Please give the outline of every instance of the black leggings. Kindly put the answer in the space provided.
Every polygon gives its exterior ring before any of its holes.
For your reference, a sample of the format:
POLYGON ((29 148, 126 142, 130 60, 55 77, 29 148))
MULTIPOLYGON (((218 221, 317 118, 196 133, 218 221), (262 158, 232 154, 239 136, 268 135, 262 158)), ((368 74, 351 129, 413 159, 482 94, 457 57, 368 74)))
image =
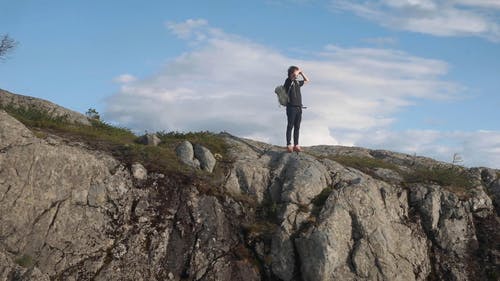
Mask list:
POLYGON ((291 145, 291 133, 293 127, 294 129, 294 145, 298 145, 299 139, 299 132, 301 120, 302 112, 302 108, 297 106, 287 106, 286 108, 287 120, 287 124, 286 137, 287 145, 291 145))

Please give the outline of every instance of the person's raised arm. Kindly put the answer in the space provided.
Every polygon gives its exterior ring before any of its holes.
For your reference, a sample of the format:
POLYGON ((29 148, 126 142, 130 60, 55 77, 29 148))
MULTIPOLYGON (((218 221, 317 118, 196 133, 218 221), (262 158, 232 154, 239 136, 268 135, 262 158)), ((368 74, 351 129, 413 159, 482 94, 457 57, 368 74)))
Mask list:
POLYGON ((304 79, 304 83, 306 83, 310 81, 306 75, 301 71, 303 70, 299 70, 300 72, 299 73, 303 78, 304 79))

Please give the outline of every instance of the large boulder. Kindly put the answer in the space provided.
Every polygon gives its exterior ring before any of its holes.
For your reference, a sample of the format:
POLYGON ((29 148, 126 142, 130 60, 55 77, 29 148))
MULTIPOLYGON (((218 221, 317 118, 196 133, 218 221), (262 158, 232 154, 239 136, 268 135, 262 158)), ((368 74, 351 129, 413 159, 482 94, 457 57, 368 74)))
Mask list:
POLYGON ((216 159, 209 149, 199 144, 193 144, 186 140, 179 144, 176 148, 176 154, 180 161, 185 164, 192 167, 201 169, 208 172, 212 173, 216 163, 216 159))
POLYGON ((216 159, 215 158, 209 149, 199 144, 195 144, 194 147, 194 156, 198 161, 199 159, 201 169, 211 173, 212 172, 214 168, 216 163, 216 159))
POLYGON ((152 133, 148 133, 138 138, 138 142, 145 145, 157 146, 161 141, 161 140, 156 134, 152 133))
POLYGON ((176 154, 180 161, 185 164, 192 167, 196 168, 200 168, 200 163, 198 159, 194 158, 194 151, 193 146, 188 140, 181 142, 176 148, 176 154))

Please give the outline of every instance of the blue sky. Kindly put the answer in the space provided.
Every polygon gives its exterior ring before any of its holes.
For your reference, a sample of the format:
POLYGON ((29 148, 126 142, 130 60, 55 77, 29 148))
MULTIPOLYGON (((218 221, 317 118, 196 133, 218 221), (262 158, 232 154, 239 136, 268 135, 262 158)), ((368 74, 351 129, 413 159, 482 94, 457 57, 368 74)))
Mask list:
POLYGON ((0 88, 22 94, 43 98, 80 112, 96 107, 106 121, 128 127, 138 132, 161 130, 194 131, 202 130, 223 131, 284 146, 285 110, 277 106, 274 87, 284 81, 286 68, 293 63, 301 66, 312 82, 303 88, 304 113, 301 131, 301 145, 326 144, 352 145, 393 150, 432 157, 449 162, 454 153, 462 154, 466 166, 488 166, 500 168, 500 125, 498 121, 500 71, 500 0, 405 0, 351 1, 278 0, 256 1, 0 1, 0 34, 8 34, 19 42, 19 46, 0 66, 0 88))

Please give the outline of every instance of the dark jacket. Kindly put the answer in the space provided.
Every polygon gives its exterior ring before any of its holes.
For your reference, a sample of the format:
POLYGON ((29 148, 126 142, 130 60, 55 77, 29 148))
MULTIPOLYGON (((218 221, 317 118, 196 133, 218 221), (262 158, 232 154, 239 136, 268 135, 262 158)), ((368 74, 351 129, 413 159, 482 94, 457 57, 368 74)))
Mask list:
POLYGON ((302 101, 300 88, 304 85, 304 81, 302 80, 293 80, 293 84, 292 86, 292 81, 290 78, 286 78, 284 85, 285 88, 289 96, 289 101, 287 105, 288 106, 301 106, 302 108, 302 101), (291 89, 290 91, 290 87, 292 87, 291 89))

